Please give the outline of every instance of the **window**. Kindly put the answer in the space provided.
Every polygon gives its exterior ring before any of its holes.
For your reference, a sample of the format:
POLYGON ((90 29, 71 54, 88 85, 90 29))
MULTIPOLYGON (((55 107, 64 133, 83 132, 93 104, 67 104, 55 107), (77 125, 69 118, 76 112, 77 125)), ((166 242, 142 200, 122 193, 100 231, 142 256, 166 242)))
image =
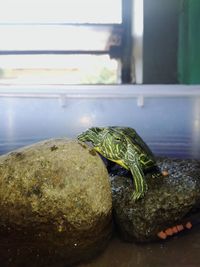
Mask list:
POLYGON ((130 24, 130 8, 132 0, 22 0, 1 0, 0 19, 0 34, 1 38, 0 47, 0 84, 85 84, 94 83, 99 84, 104 83, 108 84, 126 82, 130 82, 130 51, 131 47, 130 24))

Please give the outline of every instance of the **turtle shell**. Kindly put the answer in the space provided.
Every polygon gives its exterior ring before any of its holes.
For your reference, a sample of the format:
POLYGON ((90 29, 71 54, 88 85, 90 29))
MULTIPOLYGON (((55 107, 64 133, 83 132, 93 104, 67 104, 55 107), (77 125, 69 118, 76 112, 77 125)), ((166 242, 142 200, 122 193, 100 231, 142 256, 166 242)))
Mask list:
POLYGON ((138 160, 142 166, 143 169, 146 170, 151 168, 155 166, 156 165, 156 161, 154 156, 152 152, 145 142, 143 140, 137 133, 135 130, 129 127, 124 127, 112 126, 114 127, 109 127, 111 131, 115 131, 123 135, 127 142, 127 144, 130 144, 129 148, 137 153, 138 160))

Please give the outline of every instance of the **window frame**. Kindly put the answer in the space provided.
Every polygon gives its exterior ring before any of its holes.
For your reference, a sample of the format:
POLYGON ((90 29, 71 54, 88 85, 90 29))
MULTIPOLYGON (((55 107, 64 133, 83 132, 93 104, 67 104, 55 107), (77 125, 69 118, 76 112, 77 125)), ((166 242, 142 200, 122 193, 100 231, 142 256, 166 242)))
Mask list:
MULTIPOLYGON (((132 32, 132 20, 133 20, 132 16, 133 0, 122 0, 122 23, 100 23, 102 24, 96 23, 53 23, 53 25, 76 26, 99 28, 103 27, 105 28, 107 27, 112 28, 112 32, 117 33, 121 40, 120 44, 115 44, 111 45, 107 50, 62 50, 0 50, 0 56, 3 55, 74 55, 109 55, 110 58, 119 60, 121 68, 121 84, 128 84, 133 82, 132 54, 133 50, 133 43, 131 34, 132 32)), ((26 24, 35 25, 50 25, 47 23, 13 23, 13 25, 28 25, 26 24)))

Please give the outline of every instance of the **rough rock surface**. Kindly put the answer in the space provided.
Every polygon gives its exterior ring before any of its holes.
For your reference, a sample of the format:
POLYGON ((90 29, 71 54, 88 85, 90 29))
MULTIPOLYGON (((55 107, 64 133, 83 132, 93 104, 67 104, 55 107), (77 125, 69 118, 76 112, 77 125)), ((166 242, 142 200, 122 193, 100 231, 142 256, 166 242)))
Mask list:
POLYGON ((10 153, 0 157, 0 234, 1 252, 5 251, 1 257, 1 266, 68 266, 72 263, 90 257, 102 249, 108 241, 112 231, 112 220, 111 216, 112 206, 112 202, 110 184, 108 174, 104 164, 95 151, 87 146, 76 141, 65 139, 54 139, 42 142, 10 153))
POLYGON ((112 168, 110 174, 112 183, 113 197, 113 206, 115 222, 121 234, 122 238, 128 241, 137 241, 142 242, 156 240, 157 238, 157 233, 182 222, 189 216, 192 215, 194 210, 199 208, 200 200, 200 161, 193 160, 158 159, 158 164, 161 170, 167 170, 170 175, 158 179, 152 178, 151 174, 145 175, 149 186, 149 189, 144 198, 134 202, 132 198, 133 184, 130 173, 119 167, 112 168))

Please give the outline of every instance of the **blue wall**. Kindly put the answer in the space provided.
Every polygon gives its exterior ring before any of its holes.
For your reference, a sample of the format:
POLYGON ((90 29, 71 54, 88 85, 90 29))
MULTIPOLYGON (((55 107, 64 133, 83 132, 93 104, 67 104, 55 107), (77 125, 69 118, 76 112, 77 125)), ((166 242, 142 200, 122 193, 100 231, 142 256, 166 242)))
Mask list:
POLYGON ((173 156, 183 158, 200 158, 200 97, 181 97, 155 97, 145 98, 143 107, 138 107, 136 98, 116 99, 118 98, 98 99, 81 98, 73 99, 66 99, 64 107, 58 98, 40 98, 0 97, 0 155, 19 147, 45 139, 59 137, 68 137, 73 138, 88 127, 95 126, 115 125, 130 126, 136 129, 141 136, 148 144, 152 149, 156 155, 162 155, 173 156))

